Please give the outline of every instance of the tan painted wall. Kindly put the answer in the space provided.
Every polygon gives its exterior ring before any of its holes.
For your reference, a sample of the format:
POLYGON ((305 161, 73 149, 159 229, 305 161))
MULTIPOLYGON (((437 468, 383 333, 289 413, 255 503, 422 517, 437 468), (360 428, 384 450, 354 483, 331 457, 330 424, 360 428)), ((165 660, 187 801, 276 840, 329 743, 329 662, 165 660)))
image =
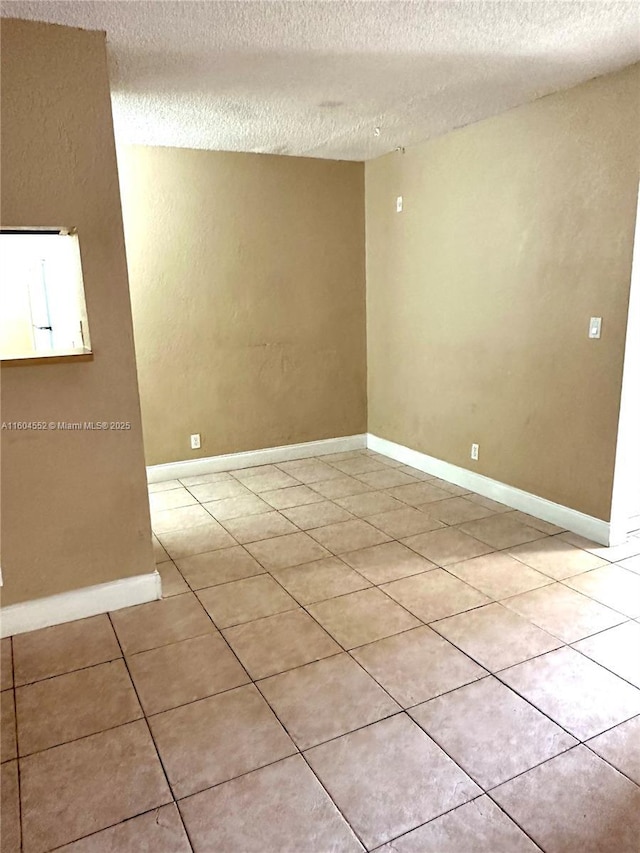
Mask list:
POLYGON ((1 378, 1 421, 129 421, 132 429, 124 432, 2 431, 2 531, 3 605, 153 571, 153 563, 131 319, 107 71, 104 34, 23 21, 2 20, 2 224, 6 226, 78 226, 90 330, 95 355, 93 361, 3 367, 1 378))
POLYGON ((133 146, 118 151, 147 465, 358 433, 366 430, 366 368, 364 250, 364 170, 362 164, 286 157, 133 146), (189 434, 202 434, 201 451, 190 451, 189 434))
POLYGON ((632 251, 640 147, 639 66, 634 66, 410 149, 366 164, 369 431, 602 519, 609 519, 632 251), (603 337, 599 342, 586 339, 589 316, 603 316, 603 337), (470 463, 470 443, 480 443, 480 462, 470 463), (404 196, 404 213, 395 214, 395 199, 404 196))

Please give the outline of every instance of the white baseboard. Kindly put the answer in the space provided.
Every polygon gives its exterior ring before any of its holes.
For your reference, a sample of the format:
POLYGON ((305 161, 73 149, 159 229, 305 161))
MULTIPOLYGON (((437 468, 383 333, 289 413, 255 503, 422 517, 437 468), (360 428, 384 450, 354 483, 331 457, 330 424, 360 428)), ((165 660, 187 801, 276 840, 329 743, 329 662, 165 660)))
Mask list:
POLYGON ((7 606, 0 609, 0 637, 5 637, 88 617, 114 610, 159 599, 161 595, 161 583, 159 573, 155 571, 147 574, 135 576, 7 606))
POLYGON ((367 448, 415 468, 526 513, 576 533, 599 544, 610 545, 610 523, 588 515, 455 465, 371 434, 367 434, 367 448))
POLYGON ((147 478, 149 483, 155 483, 167 480, 269 464, 366 448, 367 434, 361 434, 255 450, 162 464, 147 467, 147 478))

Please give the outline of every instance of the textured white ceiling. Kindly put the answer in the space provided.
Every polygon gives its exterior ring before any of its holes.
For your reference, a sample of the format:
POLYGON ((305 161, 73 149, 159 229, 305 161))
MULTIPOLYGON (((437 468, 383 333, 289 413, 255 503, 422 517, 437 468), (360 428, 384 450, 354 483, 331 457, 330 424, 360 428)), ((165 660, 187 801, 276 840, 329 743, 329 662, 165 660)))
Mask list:
POLYGON ((640 3, 560 0, 484 2, 480 0, 413 2, 366 0, 228 2, 73 0, 3 0, 1 14, 107 31, 116 133, 119 142, 212 149, 279 153, 354 160, 373 158, 401 146, 408 146, 640 60, 640 3))

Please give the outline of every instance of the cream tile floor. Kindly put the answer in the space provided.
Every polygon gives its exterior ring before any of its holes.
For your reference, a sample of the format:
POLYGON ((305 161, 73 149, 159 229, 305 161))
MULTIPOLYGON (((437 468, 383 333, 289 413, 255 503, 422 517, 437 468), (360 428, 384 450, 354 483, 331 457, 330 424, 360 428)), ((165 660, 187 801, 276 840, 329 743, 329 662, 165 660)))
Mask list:
POLYGON ((637 853, 640 834, 640 537, 609 550, 366 450, 154 484, 150 489, 155 551, 165 596, 164 600, 2 640, 2 853, 62 850, 72 853, 331 853, 367 850, 402 853, 637 853))

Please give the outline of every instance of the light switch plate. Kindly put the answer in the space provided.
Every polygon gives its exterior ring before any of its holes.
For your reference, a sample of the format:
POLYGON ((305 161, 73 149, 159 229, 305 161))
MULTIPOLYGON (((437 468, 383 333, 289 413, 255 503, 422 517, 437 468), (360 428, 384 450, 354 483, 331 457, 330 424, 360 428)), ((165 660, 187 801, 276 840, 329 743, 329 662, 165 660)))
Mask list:
POLYGON ((602 318, 598 317, 591 317, 590 319, 588 337, 591 339, 599 339, 601 336, 601 332, 602 318))

